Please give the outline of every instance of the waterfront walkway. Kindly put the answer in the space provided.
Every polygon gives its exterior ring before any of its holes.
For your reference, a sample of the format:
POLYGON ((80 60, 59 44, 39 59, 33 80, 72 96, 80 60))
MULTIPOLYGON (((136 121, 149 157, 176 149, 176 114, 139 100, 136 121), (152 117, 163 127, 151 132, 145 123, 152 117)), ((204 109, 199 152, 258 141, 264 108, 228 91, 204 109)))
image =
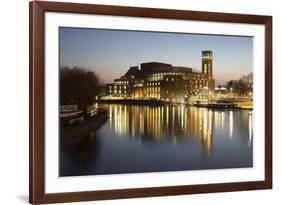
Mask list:
POLYGON ((189 105, 199 107, 203 107, 211 109, 245 109, 252 110, 253 108, 253 103, 251 102, 224 102, 204 103, 198 103, 192 104, 185 102, 176 102, 166 101, 154 99, 136 100, 138 99, 108 99, 104 100, 100 100, 96 101, 99 103, 114 104, 120 104, 139 105, 150 105, 154 106, 163 105, 180 105, 178 104, 185 105, 189 105))

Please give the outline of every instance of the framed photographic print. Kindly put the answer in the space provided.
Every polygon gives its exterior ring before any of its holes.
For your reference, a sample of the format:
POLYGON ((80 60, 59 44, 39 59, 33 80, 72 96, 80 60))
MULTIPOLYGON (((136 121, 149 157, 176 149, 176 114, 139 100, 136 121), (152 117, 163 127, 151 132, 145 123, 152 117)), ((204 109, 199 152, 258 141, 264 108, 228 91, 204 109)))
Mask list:
POLYGON ((246 190, 269 189, 272 185, 272 16, 267 16, 129 7, 35 1, 30 3, 30 203, 48 203, 189 194, 246 190))

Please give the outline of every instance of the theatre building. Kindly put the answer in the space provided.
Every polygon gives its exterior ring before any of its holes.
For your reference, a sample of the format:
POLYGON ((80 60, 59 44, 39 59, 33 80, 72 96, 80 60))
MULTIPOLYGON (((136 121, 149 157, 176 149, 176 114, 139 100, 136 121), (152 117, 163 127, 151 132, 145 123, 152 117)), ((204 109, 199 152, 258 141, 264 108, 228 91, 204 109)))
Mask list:
POLYGON ((155 62, 149 62, 140 64, 140 66, 132 66, 124 75, 117 79, 116 78, 112 84, 107 84, 105 90, 106 98, 119 99, 140 99, 147 100, 151 99, 158 100, 176 102, 187 101, 190 96, 196 96, 203 90, 213 90, 215 83, 213 76, 213 67, 212 60, 213 58, 212 51, 202 51, 202 68, 201 72, 195 72, 189 67, 174 66, 170 64, 155 62))

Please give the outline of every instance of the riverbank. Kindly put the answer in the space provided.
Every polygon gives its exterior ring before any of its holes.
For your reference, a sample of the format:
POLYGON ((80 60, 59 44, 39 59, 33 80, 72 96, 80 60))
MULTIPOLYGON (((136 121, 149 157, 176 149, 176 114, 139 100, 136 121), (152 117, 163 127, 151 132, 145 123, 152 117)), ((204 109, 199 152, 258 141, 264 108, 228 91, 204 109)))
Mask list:
POLYGON ((244 110, 253 110, 253 105, 246 105, 242 103, 243 104, 237 103, 209 103, 207 104, 194 104, 191 106, 206 108, 210 109, 225 110, 237 110, 235 109, 244 110))
POLYGON ((253 102, 251 101, 247 101, 243 102, 237 102, 238 106, 242 109, 246 109, 253 110, 253 102))
POLYGON ((81 124, 75 125, 66 126, 64 125, 60 127, 60 143, 62 144, 73 139, 77 138, 77 137, 86 135, 91 132, 95 131, 102 127, 107 120, 108 120, 108 116, 106 112, 104 112, 96 115, 86 120, 81 124))
POLYGON ((125 99, 108 99, 106 100, 98 100, 95 102, 102 104, 117 104, 136 105, 141 105, 145 106, 148 105, 152 106, 167 105, 188 105, 198 107, 203 107, 211 109, 239 109, 252 110, 253 108, 253 104, 251 101, 239 102, 232 102, 218 103, 196 104, 192 104, 185 102, 171 102, 153 99, 149 100, 145 100, 125 99))
POLYGON ((149 105, 154 106, 163 105, 169 103, 164 101, 153 99, 147 100, 143 100, 127 99, 108 99, 104 100, 99 100, 95 101, 98 103, 105 104, 120 104, 137 105, 149 105))

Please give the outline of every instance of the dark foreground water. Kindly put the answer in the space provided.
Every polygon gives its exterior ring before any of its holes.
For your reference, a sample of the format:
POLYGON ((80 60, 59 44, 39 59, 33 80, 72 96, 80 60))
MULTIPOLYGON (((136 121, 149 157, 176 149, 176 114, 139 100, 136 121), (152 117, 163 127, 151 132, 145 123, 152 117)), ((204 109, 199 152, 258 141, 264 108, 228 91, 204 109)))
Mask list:
POLYGON ((89 133, 87 136, 80 136, 76 139, 60 147, 60 176, 72 176, 106 174, 133 173, 163 171, 210 169, 252 167, 253 157, 252 147, 253 142, 252 129, 252 113, 246 110, 230 111, 209 110, 204 108, 199 108, 180 105, 178 106, 156 106, 110 105, 99 105, 107 108, 110 119, 96 132, 89 133))

